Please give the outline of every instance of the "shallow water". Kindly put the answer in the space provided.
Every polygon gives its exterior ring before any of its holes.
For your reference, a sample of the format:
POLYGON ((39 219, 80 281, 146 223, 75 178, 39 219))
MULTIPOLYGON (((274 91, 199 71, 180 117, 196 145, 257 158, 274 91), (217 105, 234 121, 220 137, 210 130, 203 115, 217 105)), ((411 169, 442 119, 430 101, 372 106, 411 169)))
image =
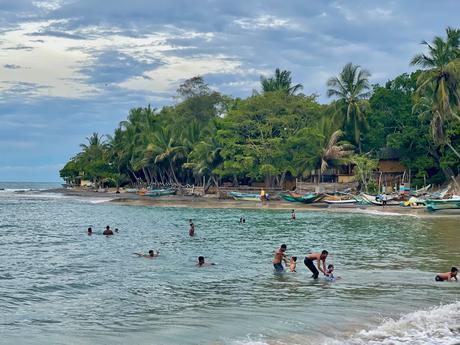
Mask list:
POLYGON ((434 283, 434 274, 460 264, 458 218, 431 220, 402 216, 320 212, 298 212, 296 221, 291 221, 288 211, 214 209, 164 208, 116 205, 69 197, 0 191, 0 343, 37 344, 367 344, 454 344, 460 334, 459 283, 434 283), (310 251, 324 249, 331 251, 330 260, 336 267, 336 275, 343 277, 338 282, 313 281, 303 265, 303 257, 310 251), (288 244, 288 254, 298 256, 297 273, 275 276, 271 265, 272 253, 282 243, 288 244), (160 257, 150 261, 131 254, 138 251, 146 252, 151 248, 160 249, 160 257), (194 263, 198 255, 203 255, 216 266, 197 268, 194 263), (110 238, 100 235, 107 224, 121 232, 110 238), (196 224, 196 238, 188 238, 188 218, 196 224), (87 237, 85 229, 92 225, 96 234, 87 237), (241 216, 246 218, 246 224, 237 223, 241 216))

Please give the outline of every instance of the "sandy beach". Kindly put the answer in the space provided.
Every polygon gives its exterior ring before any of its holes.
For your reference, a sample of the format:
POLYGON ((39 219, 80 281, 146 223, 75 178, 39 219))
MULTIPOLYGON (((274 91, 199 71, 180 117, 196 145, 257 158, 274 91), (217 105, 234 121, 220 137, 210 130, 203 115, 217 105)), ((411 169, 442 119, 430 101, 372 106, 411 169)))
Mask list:
POLYGON ((295 209, 298 212, 323 211, 339 213, 358 213, 394 216, 408 216, 421 218, 460 217, 460 212, 457 210, 445 210, 434 213, 429 212, 422 208, 415 209, 402 207, 398 205, 390 205, 385 207, 362 205, 329 205, 321 202, 312 204, 292 203, 281 200, 272 200, 268 202, 262 202, 238 201, 231 199, 220 199, 211 194, 203 197, 174 195, 170 196, 152 197, 123 192, 118 194, 114 191, 100 192, 82 189, 71 189, 60 188, 42 191, 45 193, 56 193, 64 195, 85 198, 99 199, 103 202, 107 202, 124 205, 139 206, 174 207, 197 208, 217 208, 250 209, 285 210, 295 209))

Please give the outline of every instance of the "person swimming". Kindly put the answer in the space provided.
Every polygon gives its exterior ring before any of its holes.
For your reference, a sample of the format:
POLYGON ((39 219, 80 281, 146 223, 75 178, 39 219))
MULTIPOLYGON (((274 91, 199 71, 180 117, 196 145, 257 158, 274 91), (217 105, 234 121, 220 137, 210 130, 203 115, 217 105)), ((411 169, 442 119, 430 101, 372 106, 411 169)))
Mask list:
POLYGON ((193 223, 193 221, 192 223, 190 219, 190 221, 189 236, 192 237, 195 235, 195 227, 193 223))
POLYGON ((339 278, 336 278, 333 273, 334 269, 334 265, 330 264, 327 267, 327 269, 325 275, 325 279, 329 281, 334 281, 339 278))
POLYGON ((297 258, 296 256, 292 256, 290 259, 289 268, 291 273, 292 272, 296 272, 296 264, 297 258))
POLYGON ((107 236, 114 235, 113 231, 112 231, 108 225, 107 225, 105 230, 103 231, 103 235, 107 236))
POLYGON ((450 272, 440 273, 436 275, 435 280, 436 281, 454 281, 452 280, 458 281, 457 276, 458 270, 456 267, 452 267, 450 272))
POLYGON ((87 233, 90 237, 91 236, 93 232, 92 227, 90 227, 87 229, 87 233))
POLYGON ((287 248, 287 244, 282 244, 275 252, 274 258, 272 261, 275 271, 276 272, 280 273, 284 272, 284 267, 282 264, 283 260, 284 261, 286 265, 288 264, 285 252, 286 252, 287 248))
POLYGON ((201 267, 209 266, 214 265, 216 264, 214 263, 206 263, 205 260, 204 256, 199 256, 198 259, 198 264, 197 262, 196 266, 201 267))
POLYGON ((156 252, 153 250, 149 250, 148 254, 138 253, 133 253, 133 254, 138 256, 141 257, 152 259, 159 256, 159 250, 156 251, 156 252))

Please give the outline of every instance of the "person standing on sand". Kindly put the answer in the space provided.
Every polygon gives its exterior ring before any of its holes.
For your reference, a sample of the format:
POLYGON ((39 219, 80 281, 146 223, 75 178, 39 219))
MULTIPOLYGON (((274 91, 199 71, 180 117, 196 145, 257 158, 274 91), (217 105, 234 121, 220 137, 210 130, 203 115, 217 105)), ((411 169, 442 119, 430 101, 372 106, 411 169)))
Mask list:
POLYGON ((309 254, 305 257, 304 262, 305 266, 313 273, 312 278, 317 279, 319 275, 319 271, 321 271, 325 275, 327 271, 326 266, 326 259, 328 255, 328 251, 327 250, 323 250, 320 254, 319 252, 309 254), (317 269, 314 264, 314 263, 315 259, 317 262, 317 269), (321 262, 322 264, 323 267, 321 267, 321 262))
POLYGON ((287 258, 285 253, 287 249, 287 245, 286 244, 282 244, 279 249, 276 250, 274 258, 272 262, 275 270, 276 272, 280 273, 284 272, 284 268, 282 264, 283 260, 287 266, 288 263, 287 258))
POLYGON ((113 231, 112 231, 108 225, 107 225, 105 230, 103 231, 103 235, 108 236, 114 235, 113 231))
POLYGON ((296 218, 295 210, 293 209, 292 208, 291 215, 291 220, 295 220, 296 218))

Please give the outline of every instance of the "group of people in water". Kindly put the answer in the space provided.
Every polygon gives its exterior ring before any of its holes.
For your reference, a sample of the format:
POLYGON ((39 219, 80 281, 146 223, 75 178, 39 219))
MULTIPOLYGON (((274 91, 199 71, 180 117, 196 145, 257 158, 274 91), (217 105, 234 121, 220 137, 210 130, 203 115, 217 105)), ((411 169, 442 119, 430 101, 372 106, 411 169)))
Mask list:
MULTIPOLYGON (((341 277, 334 277, 334 265, 330 264, 326 266, 326 260, 329 254, 328 250, 323 250, 320 252, 313 252, 304 257, 304 264, 312 274, 311 278, 318 279, 321 272, 326 280, 333 281, 341 277)), ((280 274, 285 272, 285 267, 283 263, 289 268, 289 272, 296 272, 297 256, 291 256, 288 261, 288 258, 286 254, 287 248, 287 244, 282 244, 275 252, 274 257, 272 261, 275 273, 280 274)), ((439 273, 435 276, 435 281, 458 281, 457 277, 458 269, 453 266, 449 272, 439 273)), ((132 253, 136 256, 152 259, 159 256, 159 250, 150 249, 148 254, 138 253, 132 253)), ((101 235, 111 236, 119 232, 118 227, 113 230, 107 225, 101 235)), ((199 256, 197 262, 196 266, 201 267, 216 265, 213 263, 206 263, 204 256, 199 256)), ((195 226, 191 218, 189 220, 189 236, 191 237, 195 236, 195 226)), ((296 220, 295 210, 292 208, 291 215, 291 220, 296 220)), ((92 226, 87 229, 88 236, 93 234, 92 226)), ((239 223, 244 223, 246 222, 245 218, 240 217, 239 223)))

